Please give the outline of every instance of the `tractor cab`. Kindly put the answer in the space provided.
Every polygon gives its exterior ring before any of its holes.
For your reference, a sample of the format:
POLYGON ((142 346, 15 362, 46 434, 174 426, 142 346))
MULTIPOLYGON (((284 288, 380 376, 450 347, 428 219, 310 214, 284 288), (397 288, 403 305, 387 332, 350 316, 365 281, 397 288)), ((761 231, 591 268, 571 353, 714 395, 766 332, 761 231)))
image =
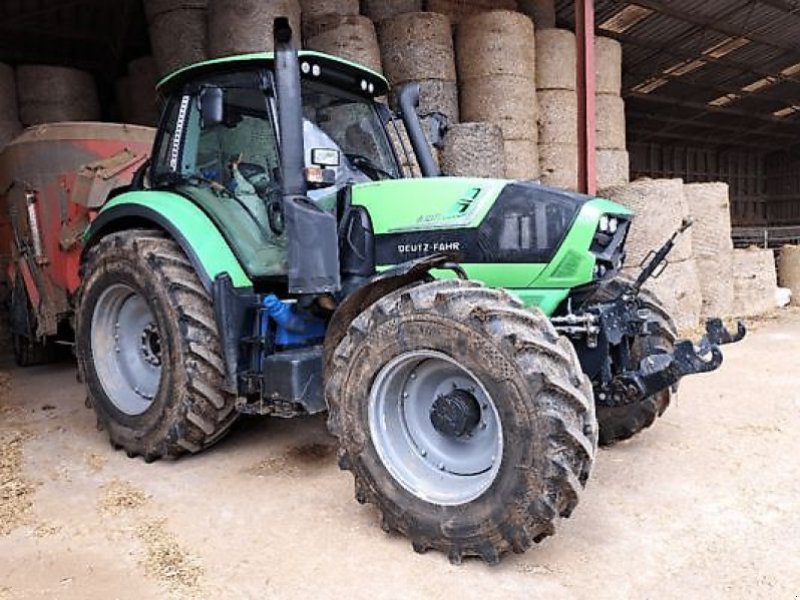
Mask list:
MULTIPOLYGON (((255 194, 267 199, 281 190, 280 130, 274 69, 276 56, 270 52, 205 62, 180 71, 164 80, 159 88, 167 99, 167 107, 151 173, 151 180, 156 186, 187 178, 202 184, 222 186, 233 194, 248 196, 255 194)), ((374 103, 374 98, 387 92, 388 84, 382 76, 340 59, 310 51, 299 51, 298 56, 301 77, 300 104, 303 144, 303 170, 309 197, 326 205, 346 183, 360 183, 401 177, 401 170, 385 128, 390 115, 385 106, 374 103)))

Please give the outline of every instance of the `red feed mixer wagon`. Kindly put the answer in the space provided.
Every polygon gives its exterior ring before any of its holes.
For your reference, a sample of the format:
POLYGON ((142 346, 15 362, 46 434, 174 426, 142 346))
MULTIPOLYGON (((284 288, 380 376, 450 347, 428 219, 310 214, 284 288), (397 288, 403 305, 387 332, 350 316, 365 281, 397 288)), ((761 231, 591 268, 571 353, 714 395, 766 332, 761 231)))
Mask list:
POLYGON ((56 123, 29 128, 0 153, 0 286, 9 302, 15 358, 22 365, 36 364, 48 358, 52 346, 37 340, 51 340, 56 338, 71 314, 70 299, 78 288, 82 236, 101 207, 113 196, 110 192, 117 189, 123 191, 150 155, 155 129, 129 125, 102 123, 56 123))

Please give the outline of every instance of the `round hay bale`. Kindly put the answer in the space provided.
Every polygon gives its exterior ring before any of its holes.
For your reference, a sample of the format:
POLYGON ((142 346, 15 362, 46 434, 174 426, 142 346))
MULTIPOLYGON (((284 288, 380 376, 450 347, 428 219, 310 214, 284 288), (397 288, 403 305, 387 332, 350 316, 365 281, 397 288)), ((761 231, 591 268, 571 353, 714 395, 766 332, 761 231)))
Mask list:
POLYGON ((536 32, 535 46, 536 58, 536 89, 549 90, 558 89, 575 91, 577 87, 576 82, 576 45, 575 34, 570 31, 561 29, 543 29, 536 32))
POLYGON ((520 180, 537 180, 540 176, 539 151, 538 145, 536 142, 524 140, 508 140, 504 142, 506 170, 505 177, 509 179, 520 180))
POLYGON ((549 144, 565 144, 578 145, 578 104, 576 92, 567 90, 542 90, 537 92, 537 99, 539 110, 538 122, 539 142, 549 144))
POLYGON ((578 146, 570 144, 539 144, 540 177, 543 184, 553 187, 571 190, 578 190, 578 146))
MULTIPOLYGON (((421 116, 426 116, 436 112, 447 116, 449 124, 458 123, 460 118, 458 87, 457 83, 451 81, 435 80, 424 80, 416 82, 420 85, 420 102, 416 112, 421 116)), ((399 88, 395 88, 391 94, 391 106, 395 111, 399 111, 396 94, 399 88)))
POLYGON ((274 0, 267 2, 260 0, 208 0, 208 54, 213 58, 256 52, 273 51, 274 21, 277 17, 287 17, 293 32, 294 45, 298 48, 301 44, 301 10, 298 0, 274 0))
MULTIPOLYGON (((387 131, 391 142, 400 161, 403 172, 406 177, 420 177, 420 172, 419 165, 410 142, 410 139, 403 123, 400 119, 395 119, 388 124, 387 131)), ((437 167, 439 166, 439 152, 430 141, 429 131, 423 122, 423 128, 428 138, 429 149, 430 149, 437 167)))
POLYGON ((785 245, 780 249, 778 268, 778 278, 780 286, 790 289, 792 293, 791 303, 796 306, 800 304, 800 246, 792 245, 785 245))
POLYGON ((359 0, 300 0, 300 5, 302 13, 303 19, 309 18, 313 19, 321 16, 334 14, 342 16, 349 16, 358 15, 360 10, 359 0))
POLYGON ((149 23, 162 14, 169 12, 181 10, 205 10, 208 0, 143 0, 144 7, 146 16, 149 23))
POLYGON ((127 75, 118 79, 115 83, 115 89, 116 103, 120 121, 124 123, 131 123, 133 114, 131 98, 131 77, 127 75))
POLYGON ((474 15, 494 10, 498 10, 517 11, 517 0, 428 0, 426 10, 443 14, 447 16, 453 24, 457 24, 464 19, 474 15))
POLYGON ((463 20, 457 28, 456 41, 456 53, 458 77, 462 82, 469 79, 497 75, 513 75, 535 80, 535 46, 533 25, 530 19, 524 15, 509 11, 491 11, 472 16, 463 20))
POLYGON ((338 26, 339 18, 347 16, 359 16, 359 0, 300 0, 303 36, 305 42, 329 29, 331 25, 334 27, 338 26))
POLYGON ((443 15, 427 12, 417 12, 397 15, 384 20, 379 24, 378 33, 384 70, 392 84, 425 79, 456 80, 456 74, 453 43, 449 19, 443 15))
POLYGON ((627 184, 630 180, 630 166, 629 153, 624 150, 598 150, 596 153, 596 162, 597 184, 598 189, 603 189, 608 187, 627 184))
POLYGON ((615 149, 622 150, 626 149, 626 135, 625 104, 623 99, 617 96, 605 95, 596 95, 596 148, 601 149, 615 149))
POLYGON ((713 183, 694 183, 684 185, 684 191, 687 201, 689 212, 694 221, 692 229, 693 249, 696 257, 713 258, 724 252, 730 252, 733 248, 731 226, 729 191, 728 184, 719 182, 713 183))
MULTIPOLYGON (((696 262, 692 259, 675 262, 671 262, 657 279, 650 279, 643 287, 654 293, 662 302, 664 307, 673 319, 679 331, 691 331, 698 327, 703 302, 696 262)), ((629 264, 630 266, 624 269, 624 273, 632 277, 638 276, 640 269, 629 264)))
POLYGON ((733 315, 734 297, 733 268, 733 250, 728 250, 715 257, 696 257, 695 261, 697 265, 703 303, 700 317, 707 318, 717 317, 722 318, 733 315))
MULTIPOLYGON (((635 215, 626 244, 627 264, 631 266, 639 265, 651 250, 657 250, 680 226, 689 213, 684 191, 683 181, 679 179, 640 179, 629 184, 602 189, 600 195, 611 199, 634 211, 635 215)), ((685 261, 693 256, 692 245, 692 229, 681 235, 675 247, 668 257, 669 262, 685 261)))
POLYGON ((100 119, 101 111, 93 76, 85 71, 64 67, 33 65, 24 65, 17 68, 17 87, 21 122, 27 125, 65 121, 95 121, 100 119))
POLYGON ((556 24, 556 12, 554 0, 519 0, 518 5, 518 10, 532 19, 536 30, 555 28, 556 24))
POLYGON ((773 251, 753 247, 746 249, 733 249, 734 303, 733 312, 735 316, 744 317, 758 316, 769 312, 776 308, 777 275, 773 251))
POLYGON ((338 16, 338 26, 328 28, 307 40, 306 48, 332 54, 362 65, 378 72, 382 71, 380 50, 374 25, 366 16, 338 16))
MULTIPOLYGON (((156 88, 158 81, 157 67, 152 56, 145 56, 131 61, 128 65, 128 82, 130 97, 128 101, 129 117, 126 121, 132 123, 148 126, 156 126, 160 116, 160 108, 156 88)), ((118 94, 118 103, 121 102, 118 94)))
POLYGON ((363 13, 367 16, 374 22, 379 23, 385 19, 406 13, 419 12, 423 10, 423 0, 363 0, 363 13))
POLYGON ((157 79, 158 75, 157 66, 153 57, 151 56, 143 56, 132 60, 128 62, 127 70, 128 74, 134 77, 157 79))
POLYGON ((14 120, 0 120, 0 151, 11 141, 21 133, 23 128, 22 124, 18 121, 14 120))
POLYGON ((499 178, 504 177, 506 169, 504 147, 502 132, 498 126, 492 123, 462 123, 450 127, 445 137, 440 155, 442 174, 452 176, 499 178))
POLYGON ((0 62, 0 121, 17 121, 19 117, 15 76, 14 69, 10 66, 0 62))
POLYGON ((477 79, 471 79, 461 82, 460 96, 461 116, 462 121, 493 122, 502 127, 504 139, 538 141, 536 89, 533 82, 525 78, 509 75, 496 75, 477 79))
POLYGON ((158 68, 158 74, 163 77, 183 67, 202 61, 207 58, 206 47, 207 43, 206 28, 206 11, 204 7, 199 3, 187 3, 186 7, 182 6, 178 9, 154 13, 149 22, 149 33, 153 55, 158 68))
POLYGON ((607 37, 595 37, 595 44, 595 90, 597 94, 607 94, 619 96, 621 92, 622 80, 622 46, 618 41, 607 37))

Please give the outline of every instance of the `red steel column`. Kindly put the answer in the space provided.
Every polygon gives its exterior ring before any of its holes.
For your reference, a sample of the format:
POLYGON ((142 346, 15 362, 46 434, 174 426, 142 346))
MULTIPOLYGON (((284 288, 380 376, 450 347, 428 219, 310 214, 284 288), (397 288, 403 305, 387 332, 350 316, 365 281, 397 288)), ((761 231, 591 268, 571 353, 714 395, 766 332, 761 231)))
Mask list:
POLYGON ((595 151, 596 147, 595 76, 594 35, 595 27, 594 0, 575 0, 576 41, 577 45, 577 73, 579 152, 578 173, 579 191, 593 195, 597 192, 596 165, 595 151))

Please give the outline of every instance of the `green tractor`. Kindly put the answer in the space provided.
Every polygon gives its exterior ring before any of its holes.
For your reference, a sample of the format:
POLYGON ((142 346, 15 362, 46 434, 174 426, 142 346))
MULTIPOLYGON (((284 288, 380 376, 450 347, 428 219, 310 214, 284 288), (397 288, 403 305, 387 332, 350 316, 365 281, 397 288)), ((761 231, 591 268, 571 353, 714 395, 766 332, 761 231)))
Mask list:
POLYGON ((438 177, 415 107, 420 91, 413 85, 399 91, 400 112, 423 177, 405 178, 387 132, 395 116, 375 99, 388 93, 383 76, 330 55, 294 50, 287 22, 277 21, 274 53, 252 54, 204 62, 171 74, 160 86, 166 104, 150 160, 126 188, 114 191, 85 234, 75 318, 79 372, 88 387, 89 400, 113 445, 148 461, 201 451, 223 438, 240 413, 292 417, 328 411, 329 430, 339 441, 339 465, 353 473, 357 501, 373 503, 381 510, 384 529, 409 536, 416 551, 440 550, 456 563, 470 555, 495 564, 506 551, 520 552, 553 533, 556 521, 571 514, 590 475, 598 441, 609 443, 634 435, 663 412, 680 377, 717 368, 722 360, 717 345, 736 340, 715 320, 701 343, 677 342, 669 315, 640 287, 672 247, 670 240, 635 282, 619 279, 632 212, 615 203, 530 182, 438 177))

